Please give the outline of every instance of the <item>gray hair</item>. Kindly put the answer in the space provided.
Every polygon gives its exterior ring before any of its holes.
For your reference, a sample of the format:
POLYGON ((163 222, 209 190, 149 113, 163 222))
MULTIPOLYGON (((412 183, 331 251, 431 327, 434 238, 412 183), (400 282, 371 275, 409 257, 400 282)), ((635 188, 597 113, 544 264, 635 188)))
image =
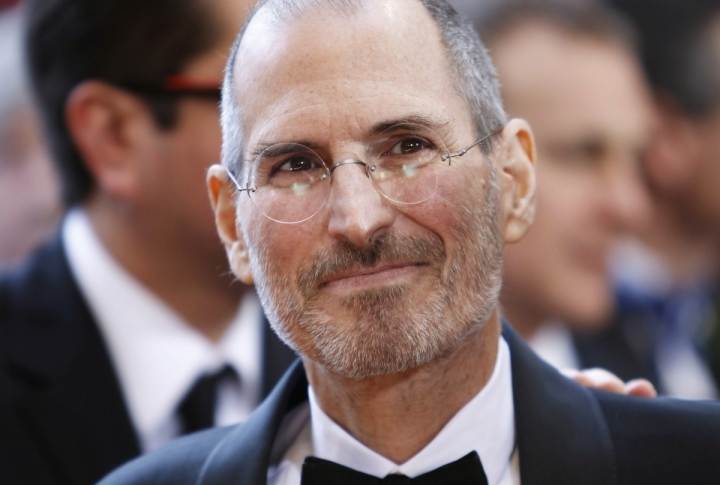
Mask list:
MULTIPOLYGON (((496 72, 487 51, 470 23, 461 18, 445 0, 420 0, 438 26, 442 40, 447 50, 456 89, 467 104, 474 121, 476 136, 482 137, 492 133, 507 122, 502 102, 496 72)), ((265 7, 270 8, 274 19, 298 18, 301 13, 322 7, 331 9, 337 14, 349 16, 363 5, 363 0, 261 0, 252 11, 232 48, 230 57, 226 68, 222 91, 221 120, 223 133, 222 164, 236 175, 240 175, 239 164, 242 160, 242 111, 235 97, 233 88, 234 78, 233 71, 239 47, 247 27, 257 13, 265 7)), ((491 138, 489 143, 485 143, 480 146, 486 154, 490 152, 493 143, 491 138)))

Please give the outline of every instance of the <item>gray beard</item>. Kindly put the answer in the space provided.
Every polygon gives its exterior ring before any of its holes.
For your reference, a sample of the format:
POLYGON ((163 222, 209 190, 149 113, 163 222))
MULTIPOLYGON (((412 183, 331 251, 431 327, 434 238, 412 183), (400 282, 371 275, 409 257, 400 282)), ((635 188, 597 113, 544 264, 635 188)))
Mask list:
POLYGON ((502 248, 498 201, 499 193, 493 170, 490 170, 489 183, 481 205, 471 199, 462 210, 467 216, 465 224, 455 232, 458 252, 447 270, 442 270, 447 256, 440 237, 407 238, 385 233, 363 249, 348 243, 339 243, 317 256, 300 270, 295 282, 284 276, 266 250, 251 251, 250 259, 258 293, 273 328, 283 341, 299 353, 317 362, 334 373, 353 379, 360 379, 403 372, 432 361, 453 351, 470 335, 480 330, 496 308, 501 284, 502 248), (323 303, 323 294, 318 291, 318 280, 346 270, 408 260, 425 262, 430 269, 430 294, 420 302, 412 302, 406 295, 413 289, 409 284, 390 285, 349 295, 341 300, 342 316, 331 316, 323 303))

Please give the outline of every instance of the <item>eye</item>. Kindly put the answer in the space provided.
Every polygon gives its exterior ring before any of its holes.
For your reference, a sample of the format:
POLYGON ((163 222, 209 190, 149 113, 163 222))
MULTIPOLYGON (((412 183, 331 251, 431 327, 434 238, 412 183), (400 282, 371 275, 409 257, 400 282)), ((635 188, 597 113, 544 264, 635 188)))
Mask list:
POLYGON ((388 153, 394 155, 409 155, 417 153, 430 147, 430 144, 422 138, 414 136, 404 138, 395 143, 389 151, 388 153))
POLYGON ((296 154, 275 165, 275 167, 272 171, 273 174, 280 172, 300 172, 320 168, 322 164, 316 160, 303 154, 296 154))

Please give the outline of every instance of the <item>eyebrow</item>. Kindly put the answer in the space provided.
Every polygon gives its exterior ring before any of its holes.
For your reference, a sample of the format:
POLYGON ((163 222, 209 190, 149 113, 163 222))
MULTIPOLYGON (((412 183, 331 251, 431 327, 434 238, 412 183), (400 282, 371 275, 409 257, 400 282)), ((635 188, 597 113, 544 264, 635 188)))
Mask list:
MULTIPOLYGON (((272 147, 276 147, 278 145, 302 145, 302 146, 316 151, 320 148, 320 144, 307 140, 298 140, 300 141, 282 142, 260 142, 249 154, 249 158, 245 159, 245 161, 253 161, 262 153, 272 147)), ((284 149, 273 150, 273 156, 276 156, 297 151, 288 147, 284 149)))
MULTIPOLYGON (((414 125, 418 125, 436 131, 446 129, 450 124, 449 120, 417 114, 413 114, 405 116, 384 120, 376 123, 368 130, 367 134, 371 136, 377 135, 393 127, 404 128, 414 125)), ((258 143, 249 154, 248 160, 252 161, 263 152, 274 145, 283 144, 288 144, 301 145, 316 151, 323 147, 318 143, 308 140, 295 140, 291 141, 278 142, 272 141, 258 143)))
POLYGON ((423 115, 409 115, 403 117, 386 120, 374 124, 369 131, 369 135, 377 135, 393 127, 403 128, 409 125, 416 125, 436 131, 446 128, 450 125, 449 121, 438 118, 430 117, 423 115))

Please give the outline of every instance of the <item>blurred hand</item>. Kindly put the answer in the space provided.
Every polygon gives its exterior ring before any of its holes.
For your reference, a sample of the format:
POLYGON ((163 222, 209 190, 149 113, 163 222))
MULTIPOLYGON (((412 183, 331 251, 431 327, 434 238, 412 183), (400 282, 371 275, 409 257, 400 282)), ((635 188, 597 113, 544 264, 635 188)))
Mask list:
POLYGON ((657 392, 652 384, 648 381, 644 379, 635 379, 625 383, 612 373, 604 369, 598 368, 593 368, 580 371, 572 369, 567 369, 561 370, 561 373, 567 377, 588 388, 595 389, 621 394, 644 398, 653 398, 657 396, 657 392))

